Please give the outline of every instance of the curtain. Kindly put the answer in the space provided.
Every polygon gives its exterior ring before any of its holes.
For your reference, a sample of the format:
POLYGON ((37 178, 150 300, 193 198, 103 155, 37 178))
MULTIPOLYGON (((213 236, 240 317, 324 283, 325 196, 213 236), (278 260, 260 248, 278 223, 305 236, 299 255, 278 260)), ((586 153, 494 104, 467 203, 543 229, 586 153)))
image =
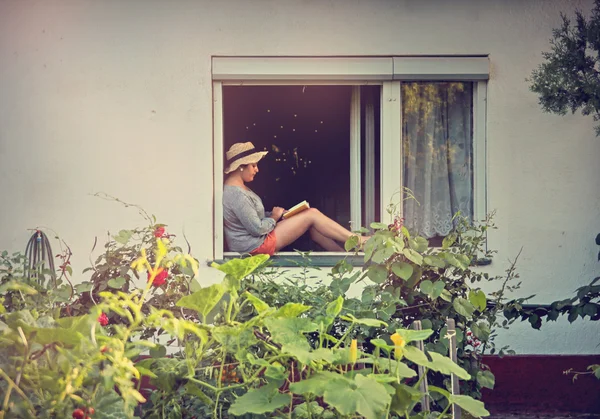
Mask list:
POLYGON ((472 83, 452 82, 416 82, 402 84, 402 122, 403 126, 404 186, 410 190, 416 199, 409 198, 404 201, 403 208, 404 224, 411 230, 427 238, 447 235, 453 227, 453 215, 460 211, 462 216, 472 218, 473 212, 472 122, 472 106, 473 88, 472 83))

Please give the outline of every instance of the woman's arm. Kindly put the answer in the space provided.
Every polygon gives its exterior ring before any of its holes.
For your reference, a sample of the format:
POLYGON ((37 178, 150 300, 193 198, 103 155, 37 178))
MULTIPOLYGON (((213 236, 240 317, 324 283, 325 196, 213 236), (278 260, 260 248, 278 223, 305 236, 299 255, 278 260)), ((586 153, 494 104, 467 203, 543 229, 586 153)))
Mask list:
POLYGON ((270 232, 275 228, 276 222, 273 218, 270 217, 260 218, 256 210, 249 197, 242 194, 237 204, 232 207, 233 211, 244 227, 252 236, 258 237, 266 234, 270 232))

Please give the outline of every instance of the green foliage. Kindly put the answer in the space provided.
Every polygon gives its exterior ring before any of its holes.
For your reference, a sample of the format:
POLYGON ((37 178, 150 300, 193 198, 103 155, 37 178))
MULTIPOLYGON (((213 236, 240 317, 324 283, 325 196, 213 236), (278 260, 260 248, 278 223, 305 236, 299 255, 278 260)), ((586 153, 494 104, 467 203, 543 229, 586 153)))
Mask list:
POLYGON ((471 269, 470 263, 479 253, 488 224, 476 228, 460 222, 454 237, 441 249, 430 248, 426 240, 401 228, 397 230, 382 225, 365 247, 365 267, 359 271, 343 261, 331 270, 329 284, 307 285, 311 270, 302 266, 298 274, 274 276, 264 255, 212 265, 226 274, 222 283, 191 289, 198 263, 164 236, 164 225, 152 223, 145 229, 125 230, 110 238, 103 255, 95 263, 90 284, 66 300, 54 299, 54 288, 45 291, 12 272, 3 274, 0 292, 5 301, 5 313, 0 314, 0 387, 5 395, 0 412, 1 418, 70 417, 74 409, 95 408, 97 417, 116 418, 257 417, 352 418, 408 417, 419 414, 422 396, 415 367, 422 366, 440 390, 433 408, 442 418, 454 402, 478 417, 489 414, 472 396, 478 397, 478 388, 493 386, 493 375, 479 364, 480 351, 464 339, 467 330, 491 346, 495 319, 489 314, 506 307, 501 297, 486 294, 472 285, 488 277, 471 269), (459 364, 448 358, 447 318, 454 318, 458 323, 459 364), (461 397, 443 393, 452 373, 459 377, 464 388, 461 397), (350 298, 345 294, 354 283, 365 287, 358 298, 350 298), (408 329, 413 320, 422 318, 424 331, 408 329), (139 384, 144 376, 154 387, 144 391, 139 384), (7 298, 23 294, 23 302, 7 298), (374 268, 380 271, 373 279, 369 274, 374 268), (424 341, 424 353, 415 345, 424 341), (138 278, 144 287, 136 288, 138 278))
MULTIPOLYGON (((514 311, 520 313, 525 299, 509 300, 506 294, 519 288, 514 261, 508 269, 504 277, 493 277, 474 266, 476 260, 491 258, 494 252, 485 249, 486 232, 494 227, 491 217, 480 223, 474 223, 457 216, 455 230, 445 238, 441 248, 430 247, 426 239, 410 232, 403 226, 374 223, 376 231, 364 246, 364 266, 359 270, 342 260, 330 273, 331 282, 328 286, 318 282, 313 286, 266 279, 247 281, 243 285, 261 300, 269 304, 282 304, 300 298, 304 304, 312 306, 307 315, 332 326, 327 333, 334 343, 348 335, 359 339, 367 353, 394 353, 391 335, 398 330, 407 330, 401 335, 406 343, 412 342, 411 334, 419 335, 424 332, 408 331, 415 320, 421 320, 424 329, 429 329, 424 339, 427 356, 409 345, 404 350, 404 356, 410 365, 422 365, 430 370, 429 381, 442 388, 449 385, 447 375, 453 372, 452 366, 437 358, 438 354, 447 358, 450 344, 446 324, 448 318, 454 319, 457 325, 458 364, 472 380, 461 381, 461 393, 477 398, 481 397, 481 388, 493 388, 494 376, 481 361, 482 353, 512 353, 506 348, 496 348, 494 342, 497 329, 509 327, 515 319, 507 320, 501 317, 504 312, 514 311), (331 322, 331 317, 327 310, 327 301, 333 301, 341 296, 345 297, 338 318, 331 322), (484 281, 498 283, 498 290, 486 294, 478 284, 484 281), (357 298, 347 298, 346 293, 352 284, 360 284, 362 292, 357 298), (347 321, 354 321, 355 329, 348 332, 347 321)), ((322 337, 318 332, 307 333, 312 347, 321 344, 322 337)), ((408 390, 398 387, 395 392, 409 398, 408 390)), ((443 399, 439 407, 443 410, 447 405, 447 399, 443 399)))
MULTIPOLYGON (((553 30, 551 42, 551 52, 542 53, 545 60, 531 75, 531 90, 539 95, 539 103, 544 111, 565 115, 569 111, 575 113, 579 108, 584 115, 593 115, 594 121, 598 121, 600 117, 600 74, 598 70, 600 63, 600 0, 596 0, 588 21, 580 11, 576 11, 574 23, 566 16, 561 14, 562 20, 562 26, 553 30)), ((596 126, 596 135, 600 135, 600 126, 596 126)))

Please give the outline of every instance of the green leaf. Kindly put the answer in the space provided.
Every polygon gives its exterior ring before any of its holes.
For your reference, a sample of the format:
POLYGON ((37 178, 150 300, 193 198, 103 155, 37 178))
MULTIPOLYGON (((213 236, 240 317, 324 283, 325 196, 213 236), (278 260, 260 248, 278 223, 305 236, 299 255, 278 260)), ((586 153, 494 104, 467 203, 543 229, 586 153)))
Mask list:
POLYGON ((401 253, 402 251, 405 247, 405 243, 403 238, 399 236, 394 238, 394 247, 397 253, 401 253))
POLYGON ((317 330, 318 326, 307 318, 267 318, 265 322, 274 341, 282 345, 289 344, 304 347, 308 345, 306 338, 303 333, 313 332, 317 330))
POLYGON ((147 376, 151 378, 158 378, 158 376, 153 372, 151 370, 141 366, 137 366, 136 364, 135 368, 137 369, 141 376, 147 376))
POLYGON ((378 240, 373 235, 364 245, 364 262, 367 263, 371 258, 378 242, 378 240))
POLYGON ((373 378, 357 374, 353 380, 340 375, 328 372, 318 373, 307 379, 291 384, 289 389, 295 394, 311 394, 322 397, 327 404, 343 415, 353 415, 357 412, 368 419, 380 418, 391 399, 387 392, 386 387, 373 378))
POLYGON ((574 322, 577 318, 579 314, 579 307, 575 307, 577 306, 573 307, 569 310, 568 320, 570 323, 574 322))
POLYGON ((394 384, 395 392, 392 400, 391 409, 398 414, 403 417, 407 416, 406 413, 411 410, 414 405, 423 397, 423 393, 416 389, 416 388, 399 383, 394 384))
MULTIPOLYGON (((395 377, 407 378, 411 378, 417 375, 416 371, 415 371, 402 362, 394 360, 389 358, 384 358, 380 357, 375 359, 375 361, 367 358, 358 360, 359 363, 367 363, 372 362, 376 364, 380 370, 387 370, 389 375, 395 380, 397 379, 395 377)), ((372 376, 379 381, 379 378, 373 375, 369 375, 372 376)), ((388 346, 389 348, 393 349, 393 347, 388 346)))
POLYGON ((388 228, 388 225, 385 224, 380 222, 373 222, 370 224, 370 228, 374 230, 384 230, 388 228))
POLYGON ((439 298, 442 294, 445 288, 445 282, 442 280, 440 280, 433 283, 433 289, 431 294, 429 296, 433 299, 439 298))
POLYGON ((123 398, 113 390, 105 390, 101 385, 95 396, 94 404, 95 412, 93 416, 94 419, 129 419, 133 414, 133 412, 128 413, 124 405, 123 398))
POLYGON ((110 279, 107 283, 108 286, 114 289, 121 289, 126 282, 126 279, 122 277, 118 277, 116 278, 110 279))
POLYGON ((468 381, 471 377, 466 370, 465 370, 452 361, 451 359, 440 354, 436 352, 429 352, 429 355, 432 359, 432 361, 423 366, 425 366, 429 368, 447 375, 455 374, 460 378, 468 381))
POLYGON ((258 314, 260 314, 270 309, 270 306, 259 298, 250 293, 246 291, 242 295, 253 305, 256 310, 258 314))
POLYGON ((327 304, 326 311, 327 316, 334 317, 335 317, 341 312, 343 305, 344 300, 342 296, 340 296, 335 300, 327 304))
POLYGON ((448 302, 451 302, 452 300, 452 295, 448 290, 444 289, 441 294, 440 297, 444 300, 448 302))
POLYGON ((476 417, 486 417, 490 415, 489 411, 486 410, 482 401, 476 400, 469 396, 463 395, 450 395, 449 401, 459 406, 464 410, 468 412, 472 415, 476 417))
POLYGON ((209 397, 195 384, 191 382, 188 382, 185 386, 185 392, 198 398, 205 404, 209 406, 210 406, 214 405, 214 401, 209 397))
POLYGON ((420 281, 423 274, 423 269, 419 266, 415 266, 414 269, 413 273, 410 278, 406 281, 406 284, 405 284, 408 289, 414 289, 414 288, 419 281, 420 281))
POLYGON ((598 308, 598 304, 592 303, 591 302, 584 305, 582 311, 583 315, 588 315, 586 316, 592 317, 596 315, 598 308))
POLYGON ((75 290, 78 294, 80 294, 91 291, 93 287, 93 283, 88 281, 77 284, 74 286, 75 290))
POLYGON ((235 400, 227 412, 236 416, 241 416, 245 414, 263 414, 268 413, 287 405, 290 401, 290 396, 279 392, 277 386, 273 384, 268 384, 256 389, 252 389, 235 400))
POLYGON ((342 375, 325 371, 313 375, 307 379, 292 383, 289 388, 294 394, 307 395, 315 395, 321 397, 327 389, 329 384, 335 381, 340 381, 345 384, 349 384, 350 380, 342 375))
POLYGON ((388 271, 384 265, 375 264, 369 266, 367 271, 367 275, 369 279, 374 282, 379 284, 384 283, 387 279, 388 271))
POLYGON ((428 256, 424 256, 424 262, 425 264, 439 268, 446 268, 447 265, 445 261, 441 258, 437 256, 433 255, 426 255, 428 256))
POLYGON ((228 326, 221 326, 215 327, 212 331, 212 335, 215 339, 218 342, 231 353, 235 354, 238 359, 246 359, 247 352, 248 348, 257 343, 257 339, 251 329, 243 327, 245 325, 235 326, 236 327, 228 326))
POLYGON ((420 266, 423 264, 423 257, 421 254, 410 248, 407 248, 403 249, 403 255, 408 259, 414 263, 420 266))
POLYGON ((117 236, 113 236, 113 239, 117 242, 121 244, 126 245, 132 236, 134 231, 130 230, 120 230, 117 236))
POLYGON ((354 235, 353 235, 347 239, 344 244, 344 248, 346 252, 348 252, 354 249, 358 246, 359 242, 359 237, 354 235))
POLYGON ((400 278, 406 280, 407 280, 412 276, 413 272, 413 266, 408 263, 397 261, 399 262, 394 262, 391 267, 392 272, 400 278))
POLYGON ((227 274, 229 281, 229 289, 232 291, 237 291, 241 280, 250 275, 269 259, 269 255, 261 254, 242 259, 233 259, 221 265, 214 263, 210 265, 227 274))
POLYGON ((401 225, 401 231, 404 236, 408 239, 411 237, 409 232, 407 228, 403 225, 402 227, 401 225))
POLYGON ((274 313, 272 317, 277 318, 288 318, 292 317, 293 318, 298 316, 311 308, 311 307, 303 304, 297 303, 287 303, 281 307, 274 313))
POLYGON ((391 400, 390 396, 383 385, 372 378, 357 374, 354 379, 354 383, 345 383, 340 380, 336 380, 330 383, 323 396, 324 401, 336 409, 343 415, 354 415, 356 412, 368 419, 379 419, 383 416, 387 406, 391 400))
POLYGON ((428 249, 428 240, 422 237, 418 236, 408 240, 409 247, 417 252, 421 253, 428 249))
POLYGON ((371 327, 381 327, 383 326, 387 327, 387 323, 384 322, 380 320, 371 318, 360 318, 360 319, 355 317, 351 314, 347 314, 349 315, 339 317, 341 318, 341 319, 364 325, 371 327))
MULTIPOLYGON (((17 320, 17 325, 22 327, 27 334, 35 333, 35 337, 33 340, 37 343, 44 345, 56 342, 60 342, 69 346, 75 346, 81 343, 84 338, 82 334, 75 330, 58 327, 33 327, 25 323, 21 320, 17 320)), ((51 324, 44 324, 41 317, 39 323, 45 326, 50 326, 51 324)), ((53 326, 58 326, 58 324, 52 320, 52 325, 53 326)))
POLYGON ((11 280, 1 285, 0 286, 0 293, 4 293, 8 291, 16 291, 28 295, 33 295, 37 294, 36 289, 22 282, 15 280, 11 280))
POLYGON ((455 310, 458 314, 464 317, 470 318, 473 314, 476 308, 467 300, 461 297, 459 297, 454 299, 452 303, 455 310))
POLYGON ((442 242, 442 248, 444 249, 448 249, 456 242, 457 238, 457 234, 453 232, 453 233, 448 234, 446 237, 445 236, 442 242))
POLYGON ((489 326, 486 322, 482 321, 481 322, 474 324, 476 323, 471 324, 471 330, 475 336, 477 338, 483 341, 487 341, 489 338, 491 332, 489 326))
POLYGON ((253 365, 265 367, 264 376, 278 381, 280 380, 284 380, 289 377, 286 372, 286 368, 282 365, 277 362, 272 363, 272 364, 261 358, 257 358, 250 353, 246 353, 246 359, 253 365))
POLYGON ((293 417, 297 419, 307 419, 316 417, 320 417, 324 410, 316 401, 313 401, 308 404, 305 402, 297 405, 293 411, 293 417))
POLYGON ((487 305, 487 301, 485 293, 481 290, 470 290, 469 293, 469 301, 481 312, 482 312, 486 309, 487 305))
POLYGON ((495 384, 495 377, 493 373, 491 371, 487 370, 482 370, 477 373, 476 379, 479 384, 484 388, 493 389, 495 384))
POLYGON ((190 295, 182 297, 176 304, 177 306, 194 310, 201 314, 205 320, 205 318, 218 303, 226 292, 225 287, 220 284, 215 284, 205 288, 204 288, 190 295))
POLYGON ((420 350, 414 346, 408 345, 403 348, 403 354, 406 359, 419 365, 425 366, 429 364, 429 360, 425 354, 425 353, 420 350))
POLYGON ((389 246, 391 247, 385 247, 378 250, 373 254, 372 259, 373 262, 379 264, 383 263, 389 259, 395 252, 395 250, 393 246, 389 246))
POLYGON ((156 347, 149 349, 149 353, 152 358, 162 358, 166 356, 167 351, 165 346, 158 344, 154 346, 156 347))
POLYGON ((433 332, 433 330, 426 329, 426 330, 399 329, 398 329, 396 329, 396 333, 402 337, 407 344, 414 341, 421 341, 427 339, 433 332))
POLYGON ((305 365, 309 364, 313 361, 324 360, 330 363, 332 363, 336 360, 336 356, 331 349, 321 348, 317 349, 313 351, 310 351, 310 347, 308 344, 304 345, 299 345, 290 344, 282 346, 282 352, 287 353, 293 356, 300 362, 305 365))
POLYGON ((428 295, 431 295, 433 292, 433 283, 429 280, 425 280, 421 282, 419 286, 421 291, 422 292, 428 295))

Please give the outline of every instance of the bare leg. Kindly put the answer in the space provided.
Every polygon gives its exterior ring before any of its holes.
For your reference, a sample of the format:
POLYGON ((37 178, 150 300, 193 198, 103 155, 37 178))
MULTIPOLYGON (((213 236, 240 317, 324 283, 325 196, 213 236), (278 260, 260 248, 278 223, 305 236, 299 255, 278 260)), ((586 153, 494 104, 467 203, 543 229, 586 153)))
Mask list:
MULTIPOLYGON (((277 238, 276 251, 292 243, 311 228, 315 229, 324 237, 335 241, 344 242, 354 234, 349 231, 314 208, 311 208, 296 215, 286 220, 280 221, 276 226, 274 231, 277 238)), ((360 238, 362 242, 368 238, 360 238)))
POLYGON ((309 231, 311 239, 317 243, 327 251, 343 252, 345 250, 337 242, 323 235, 317 230, 313 227, 309 231))

